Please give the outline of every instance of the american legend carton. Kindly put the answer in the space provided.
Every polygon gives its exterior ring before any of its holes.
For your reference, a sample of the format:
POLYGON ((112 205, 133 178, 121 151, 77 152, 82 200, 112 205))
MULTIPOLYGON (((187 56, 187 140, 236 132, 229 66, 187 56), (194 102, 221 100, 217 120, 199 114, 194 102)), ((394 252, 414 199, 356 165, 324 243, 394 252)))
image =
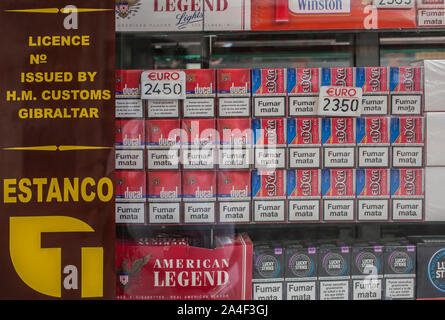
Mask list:
POLYGON ((323 206, 323 221, 329 222, 332 221, 340 222, 355 221, 355 198, 356 194, 355 185, 355 169, 321 169, 321 190, 323 206))
POLYGON ((424 217, 424 169, 397 169, 393 168, 391 171, 391 196, 392 218, 393 221, 423 221, 424 217))
POLYGON ((144 70, 116 70, 116 81, 115 85, 116 101, 116 107, 115 118, 144 118, 143 109, 143 101, 140 99, 141 95, 141 75, 144 70))
POLYGON ((290 243, 285 245, 285 258, 284 265, 285 269, 284 273, 285 281, 285 300, 318 300, 318 252, 316 247, 309 247, 299 243, 290 243))
POLYGON ((252 186, 253 208, 253 222, 285 222, 286 218, 285 214, 286 212, 286 170, 256 170, 252 172, 252 186))
POLYGON ((356 123, 354 118, 321 118, 321 128, 323 152, 323 168, 354 168, 356 160, 355 159, 356 132, 356 123))
POLYGON ((391 117, 391 127, 390 129, 391 133, 392 155, 392 167, 400 168, 409 167, 416 167, 418 168, 423 166, 424 156, 424 131, 425 133, 424 117, 391 117))
POLYGON ((339 246, 335 244, 321 244, 319 248, 318 276, 319 282, 319 300, 351 300, 351 248, 348 246, 339 246))
POLYGON ((172 170, 180 168, 180 156, 181 128, 180 119, 150 119, 146 121, 146 134, 147 170, 172 170))
POLYGON ((292 169, 309 168, 320 168, 321 164, 321 122, 320 118, 312 117, 303 117, 299 118, 287 118, 287 131, 288 153, 288 168, 292 169))
POLYGON ((148 224, 179 224, 181 216, 182 184, 182 177, 181 173, 178 169, 177 171, 147 171, 147 190, 148 212, 148 224))
POLYGON ((366 242, 362 243, 354 243, 352 247, 351 266, 352 290, 352 300, 382 300, 383 282, 382 284, 383 276, 383 246, 379 245, 375 245, 366 242))
POLYGON ((287 170, 287 186, 288 212, 287 222, 319 222, 321 219, 320 213, 321 209, 320 205, 321 193, 321 170, 317 169, 296 169, 296 170, 287 170))
POLYGON ((363 89, 362 106, 361 115, 387 115, 389 110, 389 68, 385 67, 357 67, 355 70, 355 86, 363 89))
POLYGON ((410 300, 415 299, 416 275, 416 246, 408 243, 389 241, 387 242, 383 242, 384 246, 384 276, 383 299, 388 300, 410 300))
POLYGON ((356 121, 358 164, 358 168, 388 168, 390 165, 390 121, 388 117, 376 116, 370 117, 361 117, 356 119, 356 121))
POLYGON ((218 183, 217 196, 219 212, 219 223, 246 223, 251 221, 251 198, 252 194, 251 187, 251 170, 225 170, 223 171, 218 171, 218 183))
POLYGON ((225 300, 233 299, 238 300, 251 300, 252 266, 252 242, 246 234, 237 234, 232 237, 232 241, 215 241, 218 245, 214 248, 199 247, 185 240, 178 239, 145 239, 138 241, 117 241, 116 248, 117 281, 116 286, 116 295, 118 300, 225 300))
POLYGON ((217 69, 217 86, 218 108, 218 117, 222 118, 225 117, 232 117, 236 118, 245 117, 250 117, 251 113, 251 73, 250 69, 217 69))
POLYGON ((354 67, 336 67, 334 68, 321 68, 320 82, 321 86, 336 86, 353 87, 355 82, 354 79, 354 67))
POLYGON ((287 87, 286 82, 287 74, 286 69, 252 69, 251 72, 252 90, 253 102, 253 117, 286 117, 286 95, 287 87))
POLYGON ((286 167, 286 118, 256 118, 252 120, 252 129, 254 137, 254 167, 257 169, 282 169, 286 167))
POLYGON ((390 169, 372 168, 374 169, 356 169, 356 186, 357 208, 357 221, 388 221, 390 217, 390 205, 389 201, 390 193, 390 169))
POLYGON ((262 243, 254 243, 253 252, 252 288, 252 296, 253 300, 283 300, 284 296, 284 263, 285 253, 282 244, 278 242, 262 243))
POLYGON ((415 66, 411 66, 407 67, 390 67, 390 83, 391 105, 391 115, 421 115, 423 111, 423 67, 415 66))
POLYGON ((320 68, 289 68, 287 71, 287 84, 288 106, 288 117, 314 116, 317 115, 318 98, 319 94, 320 80, 320 68))
POLYGON ((116 126, 115 137, 115 144, 116 148, 123 149, 144 149, 145 145, 145 127, 144 120, 134 119, 118 119, 114 121, 116 126))
POLYGON ((184 215, 183 220, 185 224, 212 224, 216 222, 216 209, 217 187, 217 176, 216 171, 210 170, 185 170, 182 172, 182 176, 184 211, 184 215))
POLYGON ((215 105, 216 95, 216 70, 212 69, 186 69, 186 98, 183 103, 183 118, 214 118, 216 115, 215 105))

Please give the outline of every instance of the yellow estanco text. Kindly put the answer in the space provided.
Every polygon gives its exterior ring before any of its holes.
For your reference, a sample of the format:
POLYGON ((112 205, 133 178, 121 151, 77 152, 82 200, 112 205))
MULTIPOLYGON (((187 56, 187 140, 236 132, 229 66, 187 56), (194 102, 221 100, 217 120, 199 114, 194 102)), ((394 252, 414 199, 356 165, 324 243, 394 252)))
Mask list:
POLYGON ((55 202, 77 202, 81 201, 90 202, 97 200, 104 202, 109 202, 113 196, 113 184, 111 179, 106 177, 100 178, 97 182, 93 177, 78 178, 80 177, 68 178, 51 178, 35 178, 3 179, 3 203, 28 203, 32 201, 48 203, 55 202))

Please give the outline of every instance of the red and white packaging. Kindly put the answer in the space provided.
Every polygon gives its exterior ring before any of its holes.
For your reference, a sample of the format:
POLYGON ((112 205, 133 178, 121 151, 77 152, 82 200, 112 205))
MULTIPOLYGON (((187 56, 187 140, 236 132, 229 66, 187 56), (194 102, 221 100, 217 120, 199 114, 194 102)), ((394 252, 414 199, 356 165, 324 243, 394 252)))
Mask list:
POLYGON ((389 110, 389 67, 359 67, 355 69, 355 86, 363 89, 361 115, 387 115, 389 110))
POLYGON ((250 222, 251 202, 251 170, 225 170, 223 171, 218 171, 218 188, 217 192, 219 213, 219 223, 245 223, 250 222))
POLYGON ((252 129, 254 136, 254 146, 286 146, 286 118, 264 118, 262 119, 252 119, 252 129))
POLYGON ((286 205, 285 201, 286 197, 286 170, 256 170, 252 172, 252 186, 253 208, 253 221, 258 222, 285 222, 286 216, 286 205))
POLYGON ((186 69, 186 98, 183 103, 183 112, 182 114, 184 118, 214 118, 216 115, 215 109, 216 89, 216 70, 212 69, 186 69))
POLYGON ((411 66, 407 67, 390 67, 390 83, 391 105, 391 115, 421 115, 423 111, 423 93, 424 89, 423 78, 423 67, 417 66, 411 66))
POLYGON ((217 86, 218 108, 218 117, 222 118, 223 117, 250 117, 251 111, 251 80, 250 69, 217 69, 217 86))
POLYGON ((392 167, 397 168, 407 168, 405 167, 413 168, 417 167, 418 168, 422 167, 424 162, 424 133, 425 129, 424 122, 424 117, 391 117, 391 132, 392 154, 392 167))
POLYGON ((322 118, 322 134, 323 156, 323 168, 354 168, 356 161, 355 157, 356 131, 356 122, 354 118, 350 117, 351 118, 322 118))
POLYGON ((116 201, 132 201, 145 202, 146 196, 146 177, 144 171, 135 171, 116 171, 115 173, 116 177, 115 194, 116 201))
POLYGON ((320 222, 320 210, 321 188, 321 171, 318 169, 299 169, 295 170, 287 170, 287 186, 288 212, 288 222, 320 222))
MULTIPOLYGON (((427 8, 418 8, 417 13, 417 23, 419 28, 443 28, 445 25, 445 6, 442 0, 440 4, 432 4, 427 8), (433 7, 436 6, 436 8, 433 7)), ((422 5, 425 6, 427 5, 422 5)))
POLYGON ((425 191, 424 169, 391 169, 391 191, 392 213, 392 221, 424 221, 424 201, 425 191))
POLYGON ((181 143, 184 147, 186 145, 196 147, 202 147, 208 145, 214 145, 219 143, 219 136, 216 130, 216 123, 215 119, 182 119, 181 122, 181 143))
POLYGON ((204 11, 205 18, 204 21, 204 31, 241 31, 250 30, 251 8, 251 0, 218 0, 220 1, 205 2, 204 11))
POLYGON ((117 274, 116 295, 118 300, 236 300, 251 300, 252 264, 252 242, 246 234, 238 234, 230 241, 223 239, 216 241, 219 245, 214 249, 208 249, 186 245, 173 244, 157 241, 152 244, 148 244, 144 241, 140 242, 120 241, 116 242, 116 256, 117 274))
POLYGON ((390 186, 390 169, 356 169, 356 176, 357 202, 357 217, 358 221, 389 221, 389 208, 390 186))
POLYGON ((253 69, 251 70, 253 105, 253 117, 286 117, 286 112, 287 74, 286 69, 253 69))
POLYGON ((148 148, 159 147, 165 147, 178 146, 180 142, 181 136, 181 125, 179 119, 169 119, 155 120, 151 119, 146 121, 146 143, 148 148))
POLYGON ((221 118, 217 120, 217 128, 219 135, 219 140, 221 145, 232 146, 245 147, 249 147, 252 145, 252 141, 251 118, 221 118))
POLYGON ((118 119, 114 121, 116 125, 115 142, 115 146, 118 148, 144 149, 145 145, 145 129, 144 120, 130 120, 118 119))
POLYGON ((147 171, 147 187, 148 209, 148 220, 149 224, 177 224, 181 222, 180 219, 182 192, 182 176, 180 171, 147 171))
POLYGON ((141 74, 143 70, 116 70, 116 82, 115 86, 116 100, 115 118, 144 118, 143 107, 143 101, 140 99, 141 95, 141 74))
POLYGON ((371 117, 365 117, 357 118, 357 129, 356 127, 357 134, 358 156, 358 168, 388 168, 390 163, 389 161, 390 157, 390 122, 388 117, 376 116, 371 117))
POLYGON ((309 116, 317 115, 318 98, 319 94, 320 80, 320 68, 289 68, 287 71, 287 84, 288 106, 288 116, 292 117, 309 116))
POLYGON ((189 224, 210 224, 216 222, 216 210, 215 205, 217 194, 217 176, 216 171, 210 170, 187 170, 182 172, 183 195, 184 207, 184 223, 189 224))
POLYGON ((288 158, 288 167, 291 169, 299 169, 320 168, 321 164, 321 123, 320 118, 302 117, 300 118, 288 118, 287 123, 288 158))
POLYGON ((350 87, 354 87, 355 82, 354 73, 354 67, 336 67, 334 68, 321 68, 321 86, 335 86, 350 87))
POLYGON ((321 187, 323 200, 323 221, 330 222, 341 222, 354 221, 355 217, 355 197, 356 193, 355 186, 355 169, 322 169, 321 187))

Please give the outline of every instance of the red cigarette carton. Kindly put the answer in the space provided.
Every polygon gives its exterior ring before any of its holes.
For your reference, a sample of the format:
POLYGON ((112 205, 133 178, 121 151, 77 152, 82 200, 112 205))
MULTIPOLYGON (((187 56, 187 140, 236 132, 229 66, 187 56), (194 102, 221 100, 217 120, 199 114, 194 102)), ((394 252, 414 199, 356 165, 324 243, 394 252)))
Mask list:
POLYGON ((181 137, 180 120, 178 119, 165 119, 159 120, 151 119, 146 121, 146 142, 147 146, 152 147, 168 147, 172 146, 179 145, 181 137))
POLYGON ((252 193, 254 198, 265 198, 286 197, 286 170, 257 170, 252 172, 252 193))
POLYGON ((116 70, 115 75, 116 73, 116 82, 115 86, 116 98, 140 98, 141 94, 141 75, 144 70, 116 70))
POLYGON ((321 142, 320 125, 320 118, 287 118, 287 137, 288 145, 297 146, 320 146, 321 142))
POLYGON ((355 197, 355 169, 322 169, 322 177, 321 184, 322 195, 324 198, 331 197, 355 197))
POLYGON ((221 145, 251 146, 252 142, 252 138, 251 121, 249 118, 222 118, 217 120, 217 127, 219 135, 219 140, 221 145))
POLYGON ((218 97, 231 96, 250 96, 251 92, 251 84, 250 69, 217 69, 217 91, 218 97))
POLYGON ((424 117, 391 117, 391 143, 394 145, 402 145, 406 144, 411 145, 422 145, 424 142, 424 117))
POLYGON ((181 140, 182 145, 201 146, 209 145, 214 145, 219 142, 218 139, 219 136, 216 130, 216 123, 215 119, 183 119, 181 122, 182 133, 181 140))
POLYGON ((357 143, 359 145, 389 145, 390 141, 389 134, 389 118, 385 117, 361 117, 356 119, 357 143))
POLYGON ((216 241, 220 245, 214 249, 208 249, 186 245, 169 244, 157 241, 153 244, 144 241, 140 243, 119 241, 116 245, 117 282, 116 289, 117 300, 207 300, 211 299, 220 300, 251 300, 252 262, 252 243, 246 234, 237 234, 231 241, 225 240, 216 241))
POLYGON ((355 123, 354 118, 322 118, 322 145, 355 145, 356 140, 355 127, 355 123))
POLYGON ((127 148, 144 148, 145 144, 145 132, 144 120, 115 120, 116 128, 115 139, 115 143, 116 147, 127 148))
POLYGON ((180 200, 182 196, 181 192, 182 186, 182 176, 180 171, 175 171, 147 171, 148 201, 167 201, 171 200, 173 201, 180 200))
POLYGON ((192 97, 205 97, 216 97, 216 70, 212 69, 185 69, 186 75, 186 92, 187 98, 192 97))
POLYGON ((334 68, 321 68, 321 86, 336 86, 353 87, 355 82, 354 81, 354 67, 338 67, 334 68))
POLYGON ((135 201, 144 202, 147 196, 146 189, 146 176, 144 171, 115 171, 116 178, 115 195, 116 201, 135 201))
POLYGON ((391 197, 422 197, 424 194, 424 176, 423 169, 391 169, 391 197))
POLYGON ((196 170, 192 170, 188 171, 182 171, 183 192, 183 196, 184 200, 200 200, 198 199, 207 200, 215 200, 217 193, 216 172, 204 170, 200 171, 196 170))
POLYGON ((320 170, 318 169, 299 169, 295 170, 287 170, 287 198, 310 198, 314 197, 316 198, 321 196, 321 185, 320 181, 321 177, 320 170))
POLYGON ((390 67, 390 89, 391 93, 423 93, 423 68, 418 66, 408 66, 406 67, 390 67))
POLYGON ((286 95, 287 86, 286 85, 286 69, 252 69, 252 95, 286 95))
POLYGON ((286 145, 286 118, 264 118, 262 119, 252 119, 252 129, 254 136, 254 144, 258 146, 267 145, 273 145, 282 146, 286 145))
POLYGON ((390 173, 389 169, 356 169, 356 191, 357 197, 389 197, 390 193, 390 173))

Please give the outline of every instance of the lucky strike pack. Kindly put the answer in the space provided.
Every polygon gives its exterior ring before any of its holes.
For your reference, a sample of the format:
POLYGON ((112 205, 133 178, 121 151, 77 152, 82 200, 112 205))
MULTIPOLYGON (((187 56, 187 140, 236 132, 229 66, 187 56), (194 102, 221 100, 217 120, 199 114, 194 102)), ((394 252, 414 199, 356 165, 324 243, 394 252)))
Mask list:
POLYGON ((210 299, 221 300, 251 300, 252 264, 252 243, 246 234, 236 234, 231 241, 224 244, 221 241, 217 241, 220 245, 213 249, 207 249, 190 245, 186 242, 172 242, 159 239, 152 241, 118 241, 116 245, 116 258, 117 272, 116 295, 118 300, 206 300, 210 299))
POLYGON ((116 180, 115 191, 115 195, 116 201, 133 201, 144 202, 147 196, 146 189, 146 175, 144 171, 115 171, 116 180))
POLYGON ((144 120, 132 120, 117 119, 115 122, 116 129, 115 134, 115 146, 122 148, 144 148, 145 144, 145 129, 144 120))

